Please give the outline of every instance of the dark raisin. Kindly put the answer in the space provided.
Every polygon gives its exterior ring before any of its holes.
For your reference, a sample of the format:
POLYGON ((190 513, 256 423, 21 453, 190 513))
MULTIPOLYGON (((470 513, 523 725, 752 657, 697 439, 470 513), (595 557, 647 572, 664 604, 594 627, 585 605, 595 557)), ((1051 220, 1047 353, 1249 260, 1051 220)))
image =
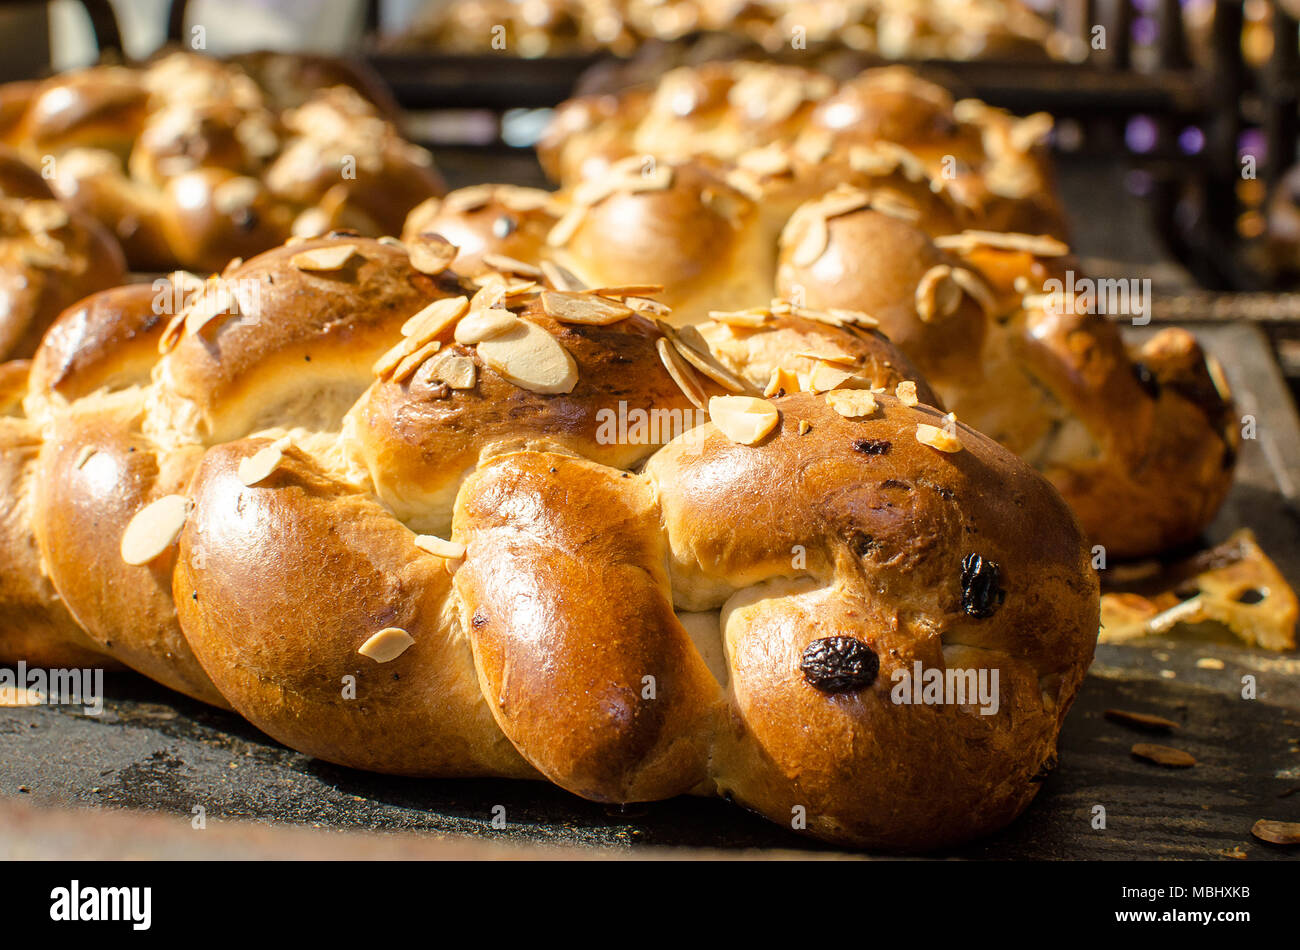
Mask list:
POLYGON ((854 440, 853 445, 854 450, 868 455, 880 455, 887 454, 892 447, 892 443, 886 440, 870 439, 863 438, 854 440))
POLYGON ((1058 762, 1058 757, 1054 754, 1048 757, 1040 766, 1038 770, 1034 775, 1030 777, 1029 781, 1033 783, 1042 783, 1056 769, 1058 762))
POLYGON ((492 229, 494 237, 502 239, 509 237, 516 229, 517 225, 514 219, 508 215, 499 215, 493 222, 492 229))
POLYGON ((1161 391, 1159 380, 1146 364, 1139 361, 1133 364, 1133 372, 1139 383, 1152 399, 1158 399, 1161 391))
POLYGON ((235 210, 232 214, 232 220, 236 227, 243 231, 248 232, 255 230, 259 222, 259 218, 257 212, 253 209, 249 207, 242 207, 235 210))
POLYGON ((800 669, 812 687, 828 693, 855 692, 870 686, 875 680, 879 671, 879 660, 874 651, 861 640, 845 636, 833 636, 812 641, 802 653, 800 669))
POLYGON ((488 617, 480 610, 475 612, 471 620, 472 626, 476 629, 480 629, 488 623, 488 617))
POLYGON ((999 587, 1000 569, 996 562, 973 553, 964 556, 961 567, 962 607, 966 614, 977 619, 987 618, 992 615, 1005 599, 1005 591, 999 587))

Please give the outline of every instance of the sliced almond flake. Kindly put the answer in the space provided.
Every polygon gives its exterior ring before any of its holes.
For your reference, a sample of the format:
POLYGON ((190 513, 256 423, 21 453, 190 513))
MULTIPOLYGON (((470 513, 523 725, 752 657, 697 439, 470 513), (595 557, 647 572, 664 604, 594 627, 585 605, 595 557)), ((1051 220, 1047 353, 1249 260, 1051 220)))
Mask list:
POLYGON ((509 382, 523 389, 543 394, 571 393, 578 380, 577 366, 570 354, 550 332, 527 320, 520 320, 518 326, 510 331, 477 344, 476 351, 482 362, 509 382))
POLYGON ((410 338, 417 347, 437 336, 463 316, 469 308, 469 300, 465 295, 435 300, 408 319, 401 328, 402 335, 410 338))
POLYGON ((357 251, 357 246, 349 243, 319 247, 299 252, 291 257, 290 263, 299 270, 317 272, 328 272, 340 270, 357 251))
POLYGON ((473 310, 456 324, 455 341, 463 345, 473 345, 517 328, 522 321, 508 310, 492 308, 473 310))
POLYGON ((796 140, 793 146, 793 150, 799 158, 811 166, 821 163, 831 152, 833 145, 833 137, 830 133, 814 129, 805 129, 796 140))
POLYGON ((769 398, 799 392, 801 388, 799 380, 796 374, 782 367, 776 367, 772 370, 767 384, 763 391, 763 395, 769 398))
POLYGON ((794 308, 791 312, 796 316, 825 324, 834 327, 839 328, 843 326, 845 321, 831 312, 801 307, 799 308, 794 308))
POLYGON ((585 289, 583 282, 570 271, 562 266, 550 261, 543 261, 540 266, 546 281, 553 289, 566 292, 575 292, 585 289))
POLYGON ((465 557, 466 551, 466 546, 460 542, 455 542, 431 535, 417 535, 414 540, 415 546, 421 550, 439 557, 447 559, 460 559, 465 557))
POLYGON ((239 479, 245 486, 252 487, 266 478, 278 467, 283 459, 283 449, 287 444, 287 440, 277 440, 253 454, 242 459, 239 464, 237 474, 239 479))
POLYGON ((732 393, 749 394, 753 392, 752 386, 720 363, 709 348, 707 342, 694 326, 687 326, 676 329, 660 320, 656 323, 679 354, 698 371, 732 393))
POLYGON ((706 409, 705 392, 694 375, 694 371, 677 352, 666 337, 660 337, 656 342, 656 350, 668 374, 693 405, 700 409, 706 409))
POLYGON ((237 298, 226 284, 210 281, 200 293, 189 303, 185 318, 185 332, 191 335, 198 334, 208 324, 218 317, 239 316, 240 310, 237 298))
POLYGON ((466 390, 474 387, 477 375, 476 365, 472 359, 465 356, 448 354, 445 358, 441 359, 434 370, 434 378, 447 385, 450 389, 466 390))
POLYGON ((877 319, 862 311, 840 308, 830 308, 827 312, 830 316, 844 324, 851 324, 863 327, 872 328, 880 327, 877 319))
POLYGON ((788 173, 791 169, 790 159, 779 143, 774 142, 767 145, 749 150, 741 154, 735 161, 739 167, 760 176, 776 176, 788 173))
POLYGON ((952 268, 948 265, 943 264, 930 267, 922 277, 915 290, 914 297, 916 310, 922 321, 927 323, 950 315, 957 310, 961 302, 961 289, 952 278, 952 268))
POLYGON ((165 355, 173 348, 183 335, 188 314, 187 310, 183 309, 171 318, 160 337, 158 345, 158 352, 165 355))
POLYGON ((374 634, 358 649, 358 653, 378 663, 387 663, 400 657, 415 641, 407 631, 396 627, 388 627, 374 634))
POLYGON ((495 270, 540 280, 543 276, 543 272, 539 267, 502 254, 486 253, 482 255, 482 262, 495 270))
POLYGON ((951 277, 958 287, 974 300, 981 308, 986 316, 993 317, 997 315, 999 308, 998 304, 990 288, 976 275, 968 270, 959 267, 952 269, 951 277))
MULTIPOLYGON (((762 184, 758 176, 750 170, 742 168, 731 168, 724 176, 724 181, 733 189, 754 202, 763 201, 764 195, 762 184)), ((701 193, 707 204, 712 202, 706 193, 701 193)))
POLYGON ((661 293, 666 289, 663 284, 650 284, 633 284, 615 285, 591 288, 588 293, 605 297, 620 298, 631 296, 642 296, 661 293))
POLYGON ((909 380, 904 380, 897 385, 895 389, 895 397, 904 405, 910 407, 914 407, 919 404, 916 382, 909 380))
POLYGON ((435 276, 444 272, 449 268, 460 250, 440 235, 429 233, 421 235, 408 243, 408 253, 411 265, 416 270, 427 275, 435 276))
POLYGON ((137 566, 147 564, 165 551, 175 543, 187 519, 192 503, 186 496, 175 494, 162 497, 147 505, 135 514, 124 530, 120 544, 120 553, 125 563, 137 566))
POLYGON ((716 322, 734 327, 751 328, 761 328, 771 320, 771 312, 766 308, 752 308, 747 310, 737 311, 709 311, 708 317, 716 322))
POLYGON ((801 419, 798 424, 798 434, 802 436, 806 434, 812 429, 812 425, 807 420, 801 419))
POLYGON ((811 266, 819 259, 828 247, 830 237, 828 223, 824 216, 813 214, 803 219, 800 237, 791 256, 791 260, 796 266, 803 267, 811 266))
POLYGON ((400 342, 381 355, 372 366, 372 373, 381 380, 387 379, 397 367, 416 347, 412 345, 409 338, 403 338, 400 342))
POLYGON ((919 222, 922 216, 920 209, 913 203, 896 193, 885 191, 875 191, 872 195, 870 208, 881 213, 913 224, 919 222))
POLYGON ((946 453, 955 453, 962 451, 962 445, 959 438, 947 432, 942 428, 919 422, 915 434, 917 441, 930 446, 946 453))
POLYGON ((855 389, 840 389, 827 392, 824 397, 829 406, 840 415, 849 418, 857 418, 869 416, 875 413, 877 409, 877 404, 874 396, 869 390, 855 389))
POLYGON ((394 248, 403 252, 407 252, 407 245, 399 239, 393 236, 386 235, 378 238, 378 242, 382 245, 394 248))
POLYGON ((539 285, 536 281, 524 279, 520 279, 506 284, 504 288, 503 295, 507 300, 524 296, 531 294, 537 291, 539 285))
POLYGON ((797 357, 818 361, 856 366, 860 359, 852 354, 841 351, 827 351, 823 352, 809 351, 802 351, 793 354, 797 357))
POLYGON ((623 174, 612 169, 599 177, 582 181, 573 188, 571 194, 575 209, 580 208, 584 209, 589 208, 603 201, 618 190, 618 183, 623 174))
POLYGON ((541 301, 544 312, 555 320, 567 323, 593 325, 608 325, 622 321, 633 314, 633 310, 621 303, 594 296, 588 293, 579 294, 556 291, 542 291, 541 301))
POLYGON ((855 145, 849 149, 849 164, 851 169, 862 174, 872 176, 883 176, 892 173, 899 163, 896 156, 878 148, 867 145, 855 145))
POLYGON ((837 389, 848 380, 854 377, 854 373, 844 369, 836 364, 818 361, 807 375, 805 389, 813 393, 820 393, 837 389))
POLYGON ((541 189, 517 186, 506 186, 497 186, 494 196, 497 201, 510 210, 523 213, 544 209, 549 211, 555 203, 555 196, 550 192, 541 189))
POLYGON ((443 200, 442 209, 452 213, 463 213, 477 210, 487 205, 494 198, 494 187, 490 185, 472 185, 449 193, 443 200))
POLYGON ((650 298, 635 296, 624 297, 624 304, 639 313, 644 313, 659 317, 667 316, 672 312, 670 307, 659 301, 650 298))
POLYGON ((772 403, 764 399, 748 396, 716 396, 709 399, 708 410, 711 421, 726 437, 737 444, 754 445, 768 435, 780 422, 780 412, 772 403))
POLYGON ((400 384, 414 374, 425 361, 439 350, 441 343, 437 340, 431 340, 413 351, 403 358, 394 369, 390 378, 393 383, 400 384))
POLYGON ((482 283, 481 287, 470 300, 470 312, 486 309, 499 308, 506 298, 507 282, 498 275, 489 275, 482 283))
POLYGON ((86 462, 98 451, 94 447, 86 445, 81 448, 75 461, 74 466, 78 470, 82 469, 86 462))
POLYGON ((1015 232, 997 232, 981 230, 966 230, 954 235, 944 235, 934 238, 935 247, 966 252, 982 246, 993 248, 1027 252, 1038 257, 1057 257, 1069 254, 1069 246, 1048 235, 1033 235, 1015 232))

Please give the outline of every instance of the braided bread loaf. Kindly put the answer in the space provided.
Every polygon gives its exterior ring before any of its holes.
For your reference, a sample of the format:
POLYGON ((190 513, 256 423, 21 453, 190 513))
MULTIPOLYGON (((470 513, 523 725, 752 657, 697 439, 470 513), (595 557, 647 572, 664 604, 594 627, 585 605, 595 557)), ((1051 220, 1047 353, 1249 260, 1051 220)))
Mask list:
MULTIPOLYGON (((54 593, 100 650, 169 685, 234 710, 292 748, 344 765, 408 775, 542 777, 589 799, 623 803, 691 793, 727 796, 773 819, 838 843, 904 849, 931 848, 995 830, 1025 808, 1053 757, 1059 726, 1090 660, 1098 622, 1098 584, 1075 520, 1052 486, 999 444, 946 417, 907 359, 860 317, 777 305, 770 314, 730 313, 699 329, 673 330, 644 286, 575 292, 572 275, 548 263, 550 277, 482 272, 472 280, 445 269, 457 250, 436 237, 403 244, 343 234, 292 243, 237 265, 209 282, 122 288, 93 296, 59 318, 33 360, 18 425, 39 445, 24 448, 14 488, 1 495, 5 545, 32 545, 13 526, 27 525, 54 593), (983 716, 973 694, 945 705, 901 702, 895 683, 917 668, 996 672, 996 707, 983 716)), ((30 648, 4 624, 0 661, 30 648)), ((13 618, 11 585, 0 583, 0 617, 13 618)))
POLYGON ((391 99, 355 69, 326 58, 262 54, 227 63, 179 51, 138 67, 100 66, 56 76, 35 85, 24 83, 0 99, 0 140, 20 149, 29 160, 53 168, 55 189, 73 205, 110 227, 121 241, 132 269, 159 272, 181 267, 202 271, 218 270, 234 257, 249 256, 281 243, 292 234, 316 234, 342 225, 376 235, 397 231, 411 205, 443 187, 427 152, 403 140, 390 118, 391 99))

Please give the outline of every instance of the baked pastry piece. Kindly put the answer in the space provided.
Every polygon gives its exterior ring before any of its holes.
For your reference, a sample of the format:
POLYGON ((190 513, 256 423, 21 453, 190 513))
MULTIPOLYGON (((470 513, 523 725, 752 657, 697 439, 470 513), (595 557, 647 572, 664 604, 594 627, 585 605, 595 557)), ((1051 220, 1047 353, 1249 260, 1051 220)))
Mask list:
POLYGON ((43 438, 33 468, 22 476, 33 501, 26 513, 54 589, 102 649, 163 682, 234 709, 290 747, 343 765, 409 775, 542 777, 591 800, 626 803, 690 793, 724 795, 781 823, 844 845, 922 850, 996 830, 1027 805, 1054 758, 1057 731, 1093 653, 1099 594, 1081 532, 1057 491, 1009 451, 934 408, 937 398, 866 316, 776 305, 679 331, 655 320, 662 311, 644 287, 585 292, 549 263, 556 280, 484 271, 471 281, 445 269, 456 251, 434 237, 401 244, 341 234, 284 246, 233 267, 201 286, 177 276, 178 313, 160 327, 138 288, 94 296, 58 321, 35 358, 23 414, 43 438), (897 674, 916 667, 998 675, 994 710, 972 695, 946 704, 896 702, 897 674))
POLYGON ((59 313, 85 294, 120 283, 126 274, 121 248, 109 233, 95 221, 58 200, 38 171, 25 163, 14 151, 0 146, 0 359, 28 357, 34 352, 42 334, 59 313))
POLYGON ((228 63, 177 51, 136 67, 100 66, 60 75, 21 90, 15 116, 0 124, 0 136, 30 159, 51 166, 54 187, 69 203, 107 225, 121 241, 133 270, 218 270, 234 257, 249 256, 279 244, 291 234, 318 234, 341 225, 375 235, 398 232, 408 209, 443 186, 427 152, 403 140, 394 124, 392 99, 355 67, 323 57, 253 54, 228 63))

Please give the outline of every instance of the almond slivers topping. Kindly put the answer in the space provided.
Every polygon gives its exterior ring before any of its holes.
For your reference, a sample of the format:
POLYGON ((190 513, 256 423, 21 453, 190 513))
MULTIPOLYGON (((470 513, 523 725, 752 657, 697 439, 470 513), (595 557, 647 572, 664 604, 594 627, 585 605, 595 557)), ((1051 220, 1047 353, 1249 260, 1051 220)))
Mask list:
POLYGON ((436 336, 459 319, 469 309, 469 301, 465 296, 437 299, 408 319, 401 328, 402 336, 411 338, 418 346, 436 336))
POLYGON ((482 255, 482 262, 495 270, 539 280, 543 279, 543 271, 538 267, 503 254, 487 253, 482 255))
POLYGON ((934 245, 940 248, 961 251, 969 251, 981 246, 1000 249, 1023 251, 1039 257, 1052 257, 1063 256, 1069 253, 1069 246, 1048 235, 1034 235, 1012 232, 996 232, 980 230, 966 230, 954 235, 945 235, 934 238, 934 245))
POLYGON ((394 369, 390 378, 391 382, 399 384, 411 377, 427 359, 437 352, 441 345, 440 341, 431 340, 407 355, 400 361, 394 369))
POLYGON ((849 390, 832 390, 825 394, 826 401, 835 412, 847 418, 855 418, 869 416, 876 412, 877 404, 874 395, 868 390, 849 390))
POLYGON ((709 399, 708 410, 712 422, 726 437, 737 444, 754 445, 768 435, 780 422, 780 411, 767 400, 748 396, 716 396, 709 399))
POLYGON ((556 338, 544 329, 530 321, 519 320, 516 327, 500 335, 481 341, 476 347, 480 360, 509 382, 523 389, 542 394, 571 393, 578 380, 577 366, 572 357, 556 338))
POLYGON ((704 409, 706 405, 706 395, 691 367, 678 352, 667 337, 660 337, 655 343, 657 352, 666 371, 681 391, 696 408, 704 409))
POLYGON ((246 486, 250 487, 260 482, 270 475, 280 464, 283 458, 283 450, 288 444, 288 439, 284 438, 276 441, 253 454, 242 459, 239 464, 237 474, 241 482, 246 486))
POLYGON ((899 383, 894 391, 897 399, 904 405, 909 407, 913 407, 919 404, 916 383, 910 380, 906 380, 899 383))
POLYGON ((436 380, 445 384, 452 389, 464 390, 473 388, 476 382, 477 372, 475 364, 471 358, 460 355, 448 354, 437 363, 433 370, 433 375, 436 380))
POLYGON ((587 294, 580 294, 557 291, 542 291, 541 302, 545 313, 560 322, 591 325, 609 325, 623 320, 632 315, 634 311, 623 304, 587 294))
POLYGON ((473 345, 517 328, 522 321, 508 310, 493 308, 473 310, 457 323, 454 334, 456 342, 465 345, 473 345))
POLYGON ((820 393, 838 389, 841 385, 854 376, 854 372, 844 369, 841 365, 827 363, 819 361, 807 375, 802 388, 813 393, 820 393))
POLYGON ((777 367, 772 370, 767 384, 763 392, 764 396, 769 398, 799 392, 801 388, 798 377, 792 372, 782 367, 777 367))
POLYGON ((426 552, 445 559, 459 559, 465 556, 466 548, 464 544, 444 539, 431 535, 417 535, 414 541, 416 547, 426 552))
POLYGON ((585 289, 583 282, 570 271, 562 266, 549 261, 543 261, 540 266, 546 281, 554 290, 569 292, 575 292, 585 289))
POLYGON ((189 301, 189 306, 184 320, 185 332, 192 335, 199 333, 203 328, 218 317, 240 315, 239 301, 225 283, 209 282, 197 296, 189 301))
POLYGON ((293 255, 290 262, 295 267, 302 271, 325 272, 335 271, 342 268, 358 249, 352 244, 341 244, 315 248, 293 255))
POLYGON ((386 663, 398 658, 415 642, 407 631, 396 627, 388 627, 374 634, 358 649, 358 653, 378 663, 386 663))
POLYGON ((416 240, 408 242, 408 252, 410 261, 413 268, 427 275, 435 276, 445 271, 455 259, 459 249, 444 238, 436 234, 422 234, 416 240))
POLYGON ((958 437, 947 432, 942 428, 927 424, 921 423, 917 425, 916 434, 917 441, 930 446, 946 453, 955 453, 962 451, 962 444, 958 437))
POLYGON ((135 514, 124 530, 120 545, 121 556, 128 565, 145 565, 161 554, 176 542, 188 516, 191 506, 190 500, 184 495, 169 495, 158 499, 143 508, 135 514))
POLYGON ((927 323, 950 315, 957 310, 961 303, 962 290, 952 277, 952 268, 947 264, 933 266, 925 272, 918 284, 914 294, 916 310, 922 321, 927 323))

